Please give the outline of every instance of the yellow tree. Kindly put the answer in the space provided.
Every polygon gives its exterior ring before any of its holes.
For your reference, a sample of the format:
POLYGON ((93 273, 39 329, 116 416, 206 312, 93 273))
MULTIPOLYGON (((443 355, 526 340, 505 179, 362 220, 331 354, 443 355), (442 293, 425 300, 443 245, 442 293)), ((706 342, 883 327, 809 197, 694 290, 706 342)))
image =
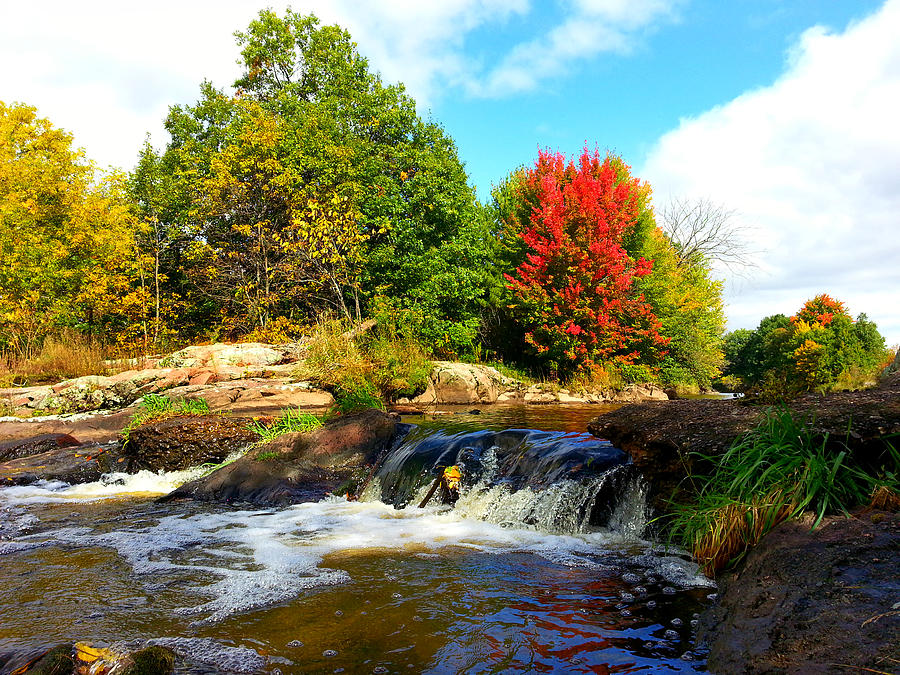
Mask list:
POLYGON ((36 348, 47 334, 64 325, 93 332, 107 324, 114 313, 122 323, 122 303, 110 301, 112 296, 129 294, 128 280, 133 262, 131 252, 136 224, 118 175, 96 180, 94 167, 72 144, 72 137, 36 115, 35 108, 20 104, 7 105, 0 100, 0 347, 25 354, 36 348))

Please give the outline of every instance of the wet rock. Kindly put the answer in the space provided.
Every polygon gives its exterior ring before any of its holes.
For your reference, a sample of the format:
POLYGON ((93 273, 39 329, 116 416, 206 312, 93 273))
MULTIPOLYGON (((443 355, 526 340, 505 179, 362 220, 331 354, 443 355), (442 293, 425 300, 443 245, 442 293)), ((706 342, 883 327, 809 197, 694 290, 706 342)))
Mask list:
POLYGON ((0 443, 0 463, 13 459, 21 458, 59 448, 74 447, 81 445, 80 441, 68 434, 62 433, 46 433, 27 438, 7 441, 0 443))
POLYGON ((395 417, 377 410, 369 410, 356 414, 343 416, 312 432, 286 434, 251 450, 245 456, 205 477, 183 485, 161 500, 194 499, 205 501, 246 502, 261 505, 281 505, 319 500, 328 493, 340 490, 353 492, 382 454, 390 447, 399 427, 395 417))
POLYGON ((894 672, 900 662, 900 581, 900 513, 867 512, 852 518, 830 517, 815 532, 810 529, 811 521, 782 523, 771 532, 749 554, 736 573, 719 578, 719 604, 704 615, 700 636, 710 647, 708 666, 713 673, 807 673, 894 672))
POLYGON ((175 653, 171 649, 161 646, 151 646, 132 653, 123 659, 117 673, 124 675, 167 675, 174 672, 175 653))
POLYGON ((128 463, 128 471, 142 469, 171 471, 184 469, 206 463, 220 463, 230 454, 246 447, 259 437, 249 428, 250 420, 246 418, 235 418, 218 415, 176 417, 149 423, 130 431, 124 450, 128 463))
MULTIPOLYGON (((53 648, 48 651, 24 671, 28 675, 68 675, 73 672, 75 664, 72 655, 72 644, 65 645, 65 644, 53 648)), ((8 672, 14 672, 13 668, 8 672)))
POLYGON ((119 446, 115 444, 99 445, 95 444, 60 448, 0 463, 0 485, 26 485, 41 481, 60 481, 72 484, 77 484, 97 481, 105 473, 124 470, 126 465, 119 446))

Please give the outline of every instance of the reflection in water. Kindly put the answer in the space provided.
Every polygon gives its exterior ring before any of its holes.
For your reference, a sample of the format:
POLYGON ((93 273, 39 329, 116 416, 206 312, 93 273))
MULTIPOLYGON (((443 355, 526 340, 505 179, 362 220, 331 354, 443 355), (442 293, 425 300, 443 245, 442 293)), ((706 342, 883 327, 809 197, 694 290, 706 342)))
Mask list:
MULTIPOLYGON (((0 665, 5 653, 27 651, 77 639, 136 647, 152 638, 179 652, 179 672, 422 672, 445 673, 557 672, 574 673, 689 672, 703 669, 702 654, 694 650, 696 618, 712 589, 692 564, 640 538, 641 497, 618 489, 617 506, 600 527, 581 520, 541 519, 570 496, 608 479, 608 471, 577 471, 548 485, 498 483, 489 445, 482 474, 465 485, 459 507, 399 508, 377 501, 353 503, 335 500, 280 509, 251 511, 201 504, 158 505, 134 492, 147 492, 148 477, 118 478, 106 484, 67 489, 60 485, 0 490, 0 665)), ((462 437, 477 420, 482 429, 520 428, 524 412, 511 409, 498 416, 453 415, 449 424, 434 422, 446 437, 462 437)), ((597 413, 597 406, 583 406, 588 410, 563 413, 583 420, 597 413)), ((539 415, 563 414, 545 406, 539 415)), ((572 437, 571 442, 599 442, 572 437)))

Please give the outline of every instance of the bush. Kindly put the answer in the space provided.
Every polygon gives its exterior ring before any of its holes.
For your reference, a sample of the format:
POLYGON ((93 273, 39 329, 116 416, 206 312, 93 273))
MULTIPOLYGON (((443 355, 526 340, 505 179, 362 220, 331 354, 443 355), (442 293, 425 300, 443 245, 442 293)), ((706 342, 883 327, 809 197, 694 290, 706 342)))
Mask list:
POLYGON ((299 432, 308 432, 321 427, 323 423, 322 419, 313 414, 302 411, 298 409, 284 409, 281 416, 270 424, 265 424, 255 419, 249 426, 259 437, 258 444, 268 442, 286 433, 299 432))
POLYGON ((300 374, 315 380, 322 386, 332 391, 337 399, 354 400, 392 401, 402 397, 414 397, 425 390, 432 367, 425 350, 412 334, 393 323, 379 324, 368 333, 350 337, 351 328, 348 322, 331 319, 320 319, 312 331, 308 340, 306 358, 300 374))

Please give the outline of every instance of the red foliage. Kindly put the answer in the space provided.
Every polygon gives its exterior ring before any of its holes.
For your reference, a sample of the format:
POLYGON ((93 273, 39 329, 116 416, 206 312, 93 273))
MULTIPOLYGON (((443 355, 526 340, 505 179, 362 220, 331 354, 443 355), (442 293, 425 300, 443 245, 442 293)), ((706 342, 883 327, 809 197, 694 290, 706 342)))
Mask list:
POLYGON ((634 225, 639 213, 639 198, 643 189, 640 181, 627 175, 628 168, 608 156, 602 162, 598 153, 585 150, 576 165, 559 153, 541 152, 534 168, 526 172, 522 189, 529 202, 536 204, 527 227, 518 234, 527 246, 526 260, 506 279, 520 309, 526 311, 527 341, 546 361, 555 361, 561 371, 592 367, 596 360, 614 360, 628 364, 658 356, 669 340, 659 335, 659 323, 647 302, 633 288, 634 279, 651 273, 652 261, 631 258, 622 246, 623 235, 634 225))
POLYGON ((791 317, 791 321, 803 320, 810 324, 817 323, 822 326, 826 326, 833 320, 835 316, 850 316, 843 302, 835 300, 826 294, 820 294, 811 299, 806 302, 796 316, 791 317))

